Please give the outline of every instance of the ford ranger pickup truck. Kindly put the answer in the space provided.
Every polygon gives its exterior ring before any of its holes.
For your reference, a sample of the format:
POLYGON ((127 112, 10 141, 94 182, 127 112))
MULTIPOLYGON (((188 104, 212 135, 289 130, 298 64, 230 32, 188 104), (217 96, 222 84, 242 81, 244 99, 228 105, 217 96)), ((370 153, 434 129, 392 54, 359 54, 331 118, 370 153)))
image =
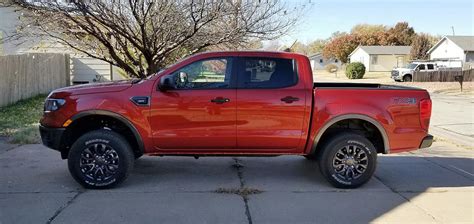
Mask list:
POLYGON ((147 78, 67 87, 52 91, 45 101, 44 114, 40 122, 40 131, 43 144, 60 152, 63 159, 68 159, 68 167, 72 177, 86 188, 110 188, 124 181, 131 170, 135 160, 143 155, 162 156, 263 156, 299 155, 318 162, 322 175, 334 186, 340 188, 355 188, 367 182, 376 170, 377 154, 398 153, 431 146, 433 137, 428 134, 431 111, 431 101, 428 92, 422 89, 388 85, 347 83, 314 83, 310 62, 306 56, 294 53, 252 51, 248 52, 208 52, 191 56, 147 78))

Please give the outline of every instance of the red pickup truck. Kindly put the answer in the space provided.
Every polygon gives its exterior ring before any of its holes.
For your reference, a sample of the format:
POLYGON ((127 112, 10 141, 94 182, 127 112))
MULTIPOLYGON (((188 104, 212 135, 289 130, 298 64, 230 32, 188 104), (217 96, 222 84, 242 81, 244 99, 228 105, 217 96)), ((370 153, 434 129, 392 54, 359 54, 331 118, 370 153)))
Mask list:
POLYGON ((68 167, 74 179, 87 188, 109 188, 122 182, 130 172, 136 159, 143 155, 164 156, 259 156, 300 155, 319 162, 321 174, 333 185, 342 188, 355 188, 367 182, 375 171, 377 154, 397 153, 431 146, 433 137, 427 133, 431 114, 431 101, 428 92, 422 89, 376 84, 334 83, 314 83, 309 60, 305 55, 282 52, 255 52, 209 52, 191 56, 148 78, 114 82, 73 86, 55 90, 46 99, 40 129, 43 144, 60 152, 63 159, 68 159, 68 167))

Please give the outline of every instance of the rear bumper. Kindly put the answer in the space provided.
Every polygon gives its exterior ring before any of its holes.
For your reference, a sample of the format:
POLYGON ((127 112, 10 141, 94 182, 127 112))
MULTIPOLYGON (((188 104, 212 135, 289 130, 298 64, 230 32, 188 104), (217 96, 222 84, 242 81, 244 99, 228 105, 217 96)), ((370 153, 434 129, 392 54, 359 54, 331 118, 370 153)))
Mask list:
POLYGON ((420 149, 422 148, 426 148, 431 146, 433 142, 433 136, 431 135, 426 135, 428 136, 424 137, 419 147, 420 149))
POLYGON ((54 128, 46 127, 40 124, 39 128, 42 141, 43 145, 47 146, 49 148, 59 151, 61 151, 61 139, 64 133, 65 129, 66 128, 54 128))

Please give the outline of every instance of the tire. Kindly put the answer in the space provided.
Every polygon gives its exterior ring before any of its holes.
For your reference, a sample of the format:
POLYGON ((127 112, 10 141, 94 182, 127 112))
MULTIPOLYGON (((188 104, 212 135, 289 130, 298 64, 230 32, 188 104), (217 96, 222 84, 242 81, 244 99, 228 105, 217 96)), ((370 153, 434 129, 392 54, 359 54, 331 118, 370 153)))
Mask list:
POLYGON ((134 161, 134 155, 128 142, 119 134, 109 130, 95 130, 87 133, 80 137, 72 146, 68 155, 68 167, 71 174, 76 181, 86 188, 93 189, 104 189, 111 188, 121 183, 127 178, 133 167, 134 161))
POLYGON ((313 154, 307 154, 309 155, 304 155, 305 159, 310 160, 308 161, 313 161, 317 160, 317 156, 313 154))
POLYGON ((360 135, 348 132, 334 136, 324 143, 321 149, 319 159, 319 167, 322 174, 328 181, 329 183, 338 188, 356 188, 368 182, 372 176, 376 168, 377 151, 371 142, 366 138, 360 135))
POLYGON ((412 76, 410 75, 406 75, 404 76, 403 77, 403 81, 406 82, 412 82, 412 76))

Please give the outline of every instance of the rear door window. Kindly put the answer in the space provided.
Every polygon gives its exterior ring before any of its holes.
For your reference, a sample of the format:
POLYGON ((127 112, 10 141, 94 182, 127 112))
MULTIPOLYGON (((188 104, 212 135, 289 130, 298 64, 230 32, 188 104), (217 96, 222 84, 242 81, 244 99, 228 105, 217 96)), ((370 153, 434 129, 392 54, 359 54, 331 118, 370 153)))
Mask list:
POLYGON ((434 70, 434 64, 427 64, 427 69, 430 70, 434 70))
POLYGON ((248 89, 261 88, 265 89, 270 88, 282 88, 292 86, 297 83, 297 78, 296 65, 295 61, 291 59, 275 58, 240 58, 240 61, 238 69, 238 88, 244 88, 248 89))

